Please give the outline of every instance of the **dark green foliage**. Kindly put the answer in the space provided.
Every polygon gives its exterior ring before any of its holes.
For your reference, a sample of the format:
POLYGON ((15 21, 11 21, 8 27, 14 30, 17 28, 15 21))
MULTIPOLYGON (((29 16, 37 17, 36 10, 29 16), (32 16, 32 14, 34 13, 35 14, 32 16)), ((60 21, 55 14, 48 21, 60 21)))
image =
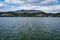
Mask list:
POLYGON ((20 13, 8 12, 0 12, 0 17, 60 17, 60 13, 49 13, 41 12, 33 13, 29 13, 23 12, 25 13, 20 13))

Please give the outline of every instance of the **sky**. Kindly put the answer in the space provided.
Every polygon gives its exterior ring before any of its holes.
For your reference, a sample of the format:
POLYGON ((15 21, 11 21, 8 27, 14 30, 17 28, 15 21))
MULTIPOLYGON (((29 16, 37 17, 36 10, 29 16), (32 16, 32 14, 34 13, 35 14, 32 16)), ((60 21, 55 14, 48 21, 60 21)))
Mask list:
POLYGON ((23 10, 39 10, 49 13, 58 13, 56 12, 60 13, 60 0, 0 0, 0 12, 3 11, 10 11, 23 10))

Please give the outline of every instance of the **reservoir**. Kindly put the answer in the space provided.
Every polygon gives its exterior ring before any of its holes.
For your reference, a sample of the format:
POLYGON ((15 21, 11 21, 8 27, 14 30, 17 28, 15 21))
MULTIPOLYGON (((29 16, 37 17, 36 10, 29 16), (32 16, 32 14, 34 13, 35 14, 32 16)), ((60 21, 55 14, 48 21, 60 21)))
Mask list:
POLYGON ((0 17, 0 40, 60 40, 60 18, 58 17, 0 17))

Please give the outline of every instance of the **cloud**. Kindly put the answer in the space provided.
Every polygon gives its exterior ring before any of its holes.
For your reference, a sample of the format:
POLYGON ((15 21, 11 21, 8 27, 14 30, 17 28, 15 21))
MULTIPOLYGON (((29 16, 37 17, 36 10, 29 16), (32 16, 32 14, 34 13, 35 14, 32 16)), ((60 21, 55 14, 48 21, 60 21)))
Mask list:
POLYGON ((5 0, 6 3, 15 4, 20 4, 24 3, 24 1, 18 0, 5 0))
POLYGON ((4 6, 5 5, 7 4, 0 3, 0 7, 4 6))
POLYGON ((52 6, 48 6, 40 7, 40 10, 42 10, 46 12, 51 12, 52 13, 56 12, 60 12, 59 9, 60 11, 60 5, 54 5, 52 6))
POLYGON ((20 9, 29 10, 41 10, 48 13, 51 12, 49 13, 60 12, 59 9, 60 11, 60 5, 56 5, 50 6, 39 6, 27 5, 22 5, 24 6, 14 7, 16 6, 11 6, 10 10, 14 11, 12 10, 16 11, 14 10, 22 10, 20 9))
POLYGON ((35 5, 40 4, 38 5, 42 4, 43 6, 43 4, 47 5, 48 4, 54 4, 58 2, 57 0, 5 0, 6 3, 17 4, 31 4, 32 5, 33 4, 35 5))
POLYGON ((58 3, 58 0, 5 0, 5 3, 14 4, 25 5, 25 4, 36 5, 36 6, 39 5, 40 6, 41 5, 45 6, 48 5, 46 6, 50 5, 54 5, 58 3))
POLYGON ((54 3, 54 4, 59 2, 57 1, 59 0, 45 0, 40 3, 42 4, 49 4, 54 3))
POLYGON ((4 5, 5 6, 8 4, 0 3, 0 11, 4 11, 3 7, 4 9, 4 5))
POLYGON ((60 10, 60 4, 58 5, 57 3, 58 3, 58 0, 5 0, 4 3, 0 3, 0 9, 2 5, 2 7, 4 7, 4 11, 13 11, 13 10, 15 11, 16 10, 26 9, 26 10, 41 10, 45 12, 60 12, 59 10, 60 10), (17 6, 18 4, 19 6, 17 6), (15 4, 13 5, 13 4, 15 4), (5 4, 4 4, 5 3, 5 4))

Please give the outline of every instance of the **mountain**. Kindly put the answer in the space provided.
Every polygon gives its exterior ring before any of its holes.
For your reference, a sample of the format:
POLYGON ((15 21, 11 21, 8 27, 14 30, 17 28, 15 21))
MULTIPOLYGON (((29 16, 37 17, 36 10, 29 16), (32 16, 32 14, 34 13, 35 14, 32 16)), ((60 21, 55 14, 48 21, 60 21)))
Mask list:
POLYGON ((13 12, 18 13, 39 13, 37 12, 41 13, 44 11, 39 10, 18 10, 13 12))

